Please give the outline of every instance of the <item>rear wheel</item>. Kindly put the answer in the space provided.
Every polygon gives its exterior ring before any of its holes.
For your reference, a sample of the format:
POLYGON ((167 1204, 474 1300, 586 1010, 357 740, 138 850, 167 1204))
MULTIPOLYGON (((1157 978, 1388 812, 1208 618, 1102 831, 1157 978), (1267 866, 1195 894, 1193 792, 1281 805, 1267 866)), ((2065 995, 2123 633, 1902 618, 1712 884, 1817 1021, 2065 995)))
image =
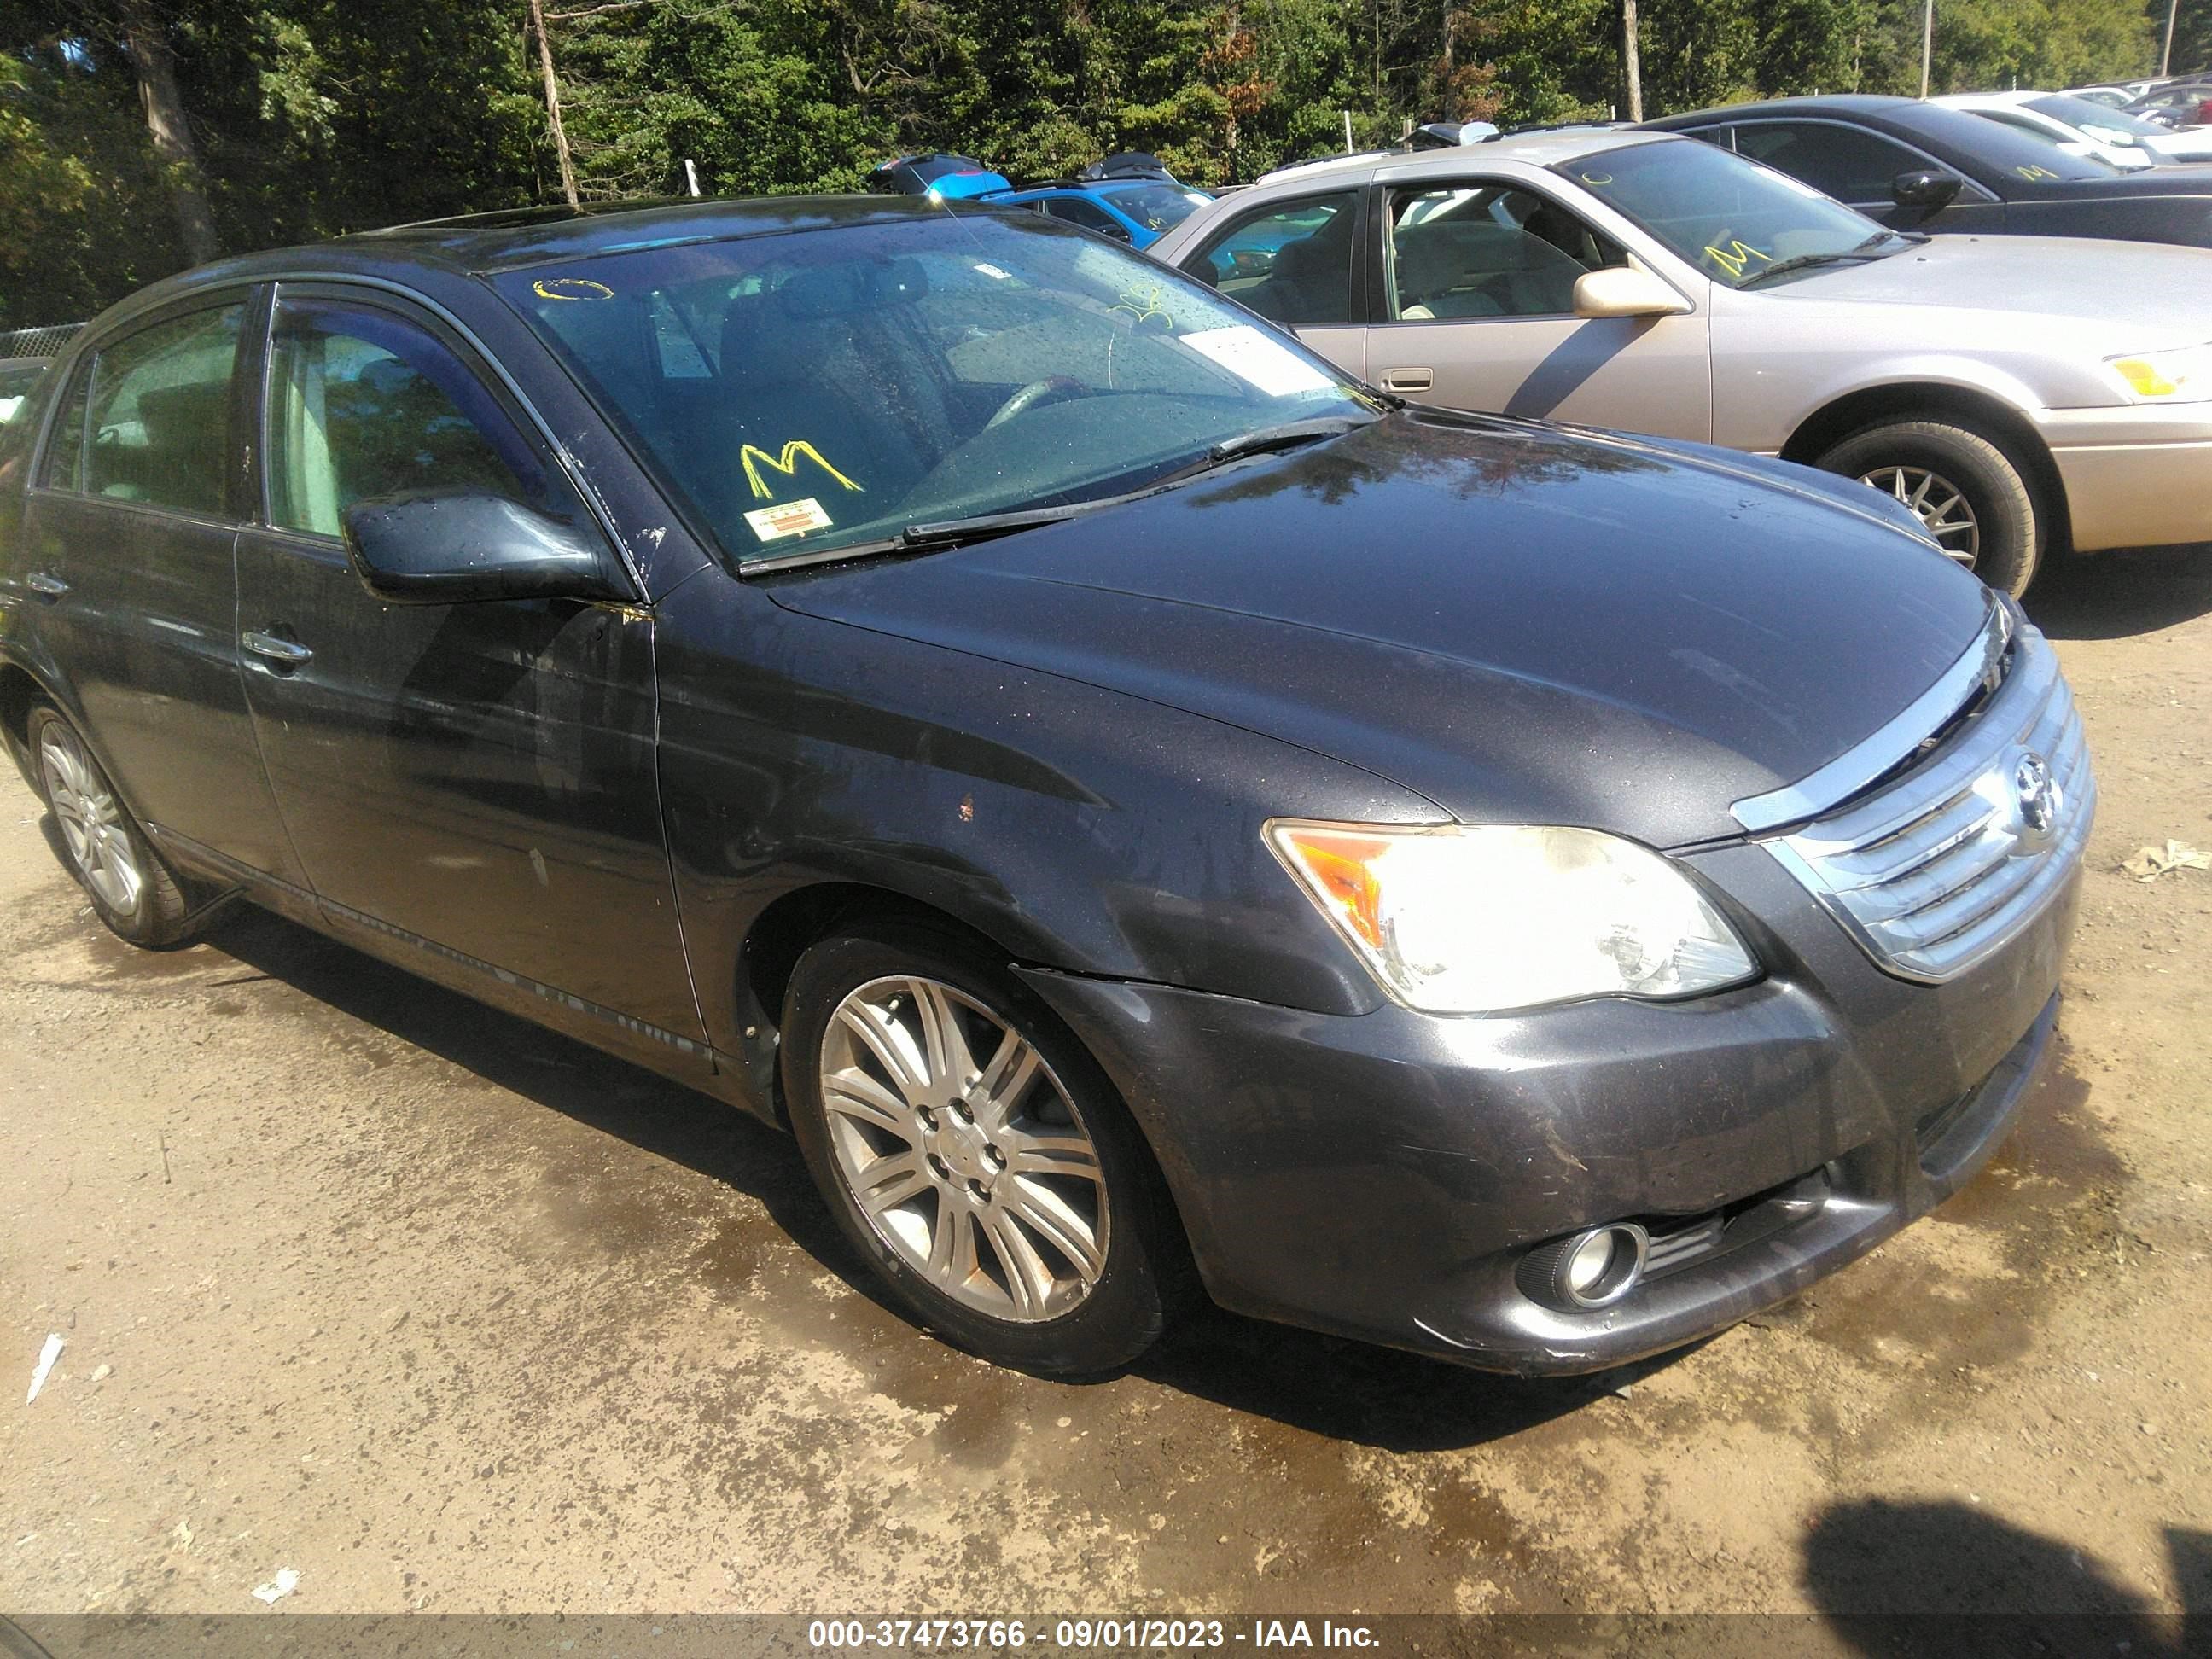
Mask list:
POLYGON ((1989 586, 2017 597, 2027 591, 2039 563, 2048 530, 2025 467, 2001 442, 1983 432, 1946 422, 1911 421, 1885 423, 1856 432, 1818 459, 1820 468, 1858 478, 1911 507, 1947 556, 1970 569, 1989 586))
POLYGON ((133 945, 161 949, 180 943, 192 933, 191 908, 179 883, 153 848, 75 728, 57 711, 48 706, 32 712, 27 733, 41 793, 60 832, 65 863, 109 929, 133 945))
POLYGON ((1091 1374, 1126 1364, 1153 1343, 1165 1324, 1164 1271, 1176 1261, 1171 1209, 1133 1124, 1086 1051, 1009 975, 951 938, 904 927, 830 938, 809 950, 796 966, 786 999, 782 1066, 793 1127, 811 1174, 842 1230, 916 1319, 957 1345, 1003 1364, 1043 1374, 1091 1374))

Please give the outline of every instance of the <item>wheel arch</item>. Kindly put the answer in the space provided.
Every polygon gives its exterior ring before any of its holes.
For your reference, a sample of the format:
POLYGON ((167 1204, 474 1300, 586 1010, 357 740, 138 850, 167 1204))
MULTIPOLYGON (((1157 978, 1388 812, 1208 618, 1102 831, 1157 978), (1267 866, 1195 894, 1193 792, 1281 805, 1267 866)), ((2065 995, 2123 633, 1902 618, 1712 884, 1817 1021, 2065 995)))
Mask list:
POLYGON ((1893 420, 1950 419, 1983 431, 2021 462, 2027 484, 2047 522, 2046 553, 2058 553, 2071 545, 2070 520, 2063 483, 2047 445, 2032 421, 2015 405, 1989 392, 1944 382, 1905 380, 1861 388, 1830 400, 1800 422, 1779 453, 1781 459, 1809 465, 1855 432, 1893 420))

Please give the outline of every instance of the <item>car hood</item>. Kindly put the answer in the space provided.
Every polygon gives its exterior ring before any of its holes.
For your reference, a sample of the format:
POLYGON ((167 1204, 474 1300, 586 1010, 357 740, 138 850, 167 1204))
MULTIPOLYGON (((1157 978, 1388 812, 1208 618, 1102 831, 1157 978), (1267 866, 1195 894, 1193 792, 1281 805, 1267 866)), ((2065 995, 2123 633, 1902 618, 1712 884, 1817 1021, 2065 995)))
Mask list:
POLYGON ((1986 616, 1983 587, 1887 517, 1873 493, 1783 464, 1493 417, 1403 412, 1314 447, 1245 463, 1146 499, 965 550, 771 578, 773 598, 793 610, 1089 683, 1243 726, 1361 767, 1422 794, 1461 821, 1583 823, 1669 847, 1735 834, 1731 803, 1800 779, 1875 732, 1929 687, 1971 643, 1986 616))
POLYGON ((1748 291, 1741 297, 1781 296, 1835 302, 1954 308, 1995 319, 2031 314, 2059 318, 2127 337, 2131 343, 2122 349, 2143 349, 2145 339, 2191 343, 2212 338, 2212 291, 2204 285, 2205 254, 2202 248, 2077 238, 1945 234, 1884 258, 1815 270, 1802 277, 1748 291))

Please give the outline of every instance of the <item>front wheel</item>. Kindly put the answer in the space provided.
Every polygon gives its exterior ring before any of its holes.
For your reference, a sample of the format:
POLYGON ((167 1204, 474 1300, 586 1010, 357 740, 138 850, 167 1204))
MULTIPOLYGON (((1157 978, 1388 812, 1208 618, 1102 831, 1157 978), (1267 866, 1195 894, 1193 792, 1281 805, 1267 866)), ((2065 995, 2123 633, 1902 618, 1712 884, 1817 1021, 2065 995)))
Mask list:
POLYGON ((192 932, 191 909, 179 884, 151 846, 75 728, 56 709, 44 706, 33 711, 27 733, 41 793, 60 832, 65 864, 84 890, 105 926, 126 941, 147 948, 165 948, 183 942, 192 932))
POLYGON ((1853 477, 1911 507, 1948 556, 1975 573, 1986 585, 2017 598, 2027 591, 2039 563, 2048 530, 2025 468, 1998 441, 1967 427, 1936 420, 1889 422, 1863 429, 1827 451, 1815 463, 1823 469, 1853 477))
POLYGON ((843 1232, 919 1322, 994 1363, 1045 1375, 1091 1375, 1124 1364, 1152 1344, 1165 1324, 1164 1271, 1175 1260, 1170 1206, 1127 1114, 1083 1048, 1006 973, 955 941, 925 930, 900 928, 833 937, 811 947, 796 965, 786 999, 782 1066, 792 1124, 812 1177, 843 1232))

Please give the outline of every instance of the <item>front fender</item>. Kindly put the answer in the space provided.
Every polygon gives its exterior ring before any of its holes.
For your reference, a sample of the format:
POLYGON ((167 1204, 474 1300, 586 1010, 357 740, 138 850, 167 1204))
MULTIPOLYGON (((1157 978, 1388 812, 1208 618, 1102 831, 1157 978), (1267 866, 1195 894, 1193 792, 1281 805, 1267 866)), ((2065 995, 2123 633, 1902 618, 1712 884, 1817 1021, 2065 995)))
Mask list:
POLYGON ((744 1053, 753 1011, 736 971, 753 924, 777 899, 816 883, 862 884, 940 910, 992 939, 1015 962, 1079 975, 1164 983, 1310 1010, 1355 1015, 1381 1005, 1381 993, 1265 847, 1261 825, 1275 815, 1384 822, 1441 822, 1449 816, 1419 796, 1352 766, 1245 730, 1123 694, 787 610, 717 570, 679 589, 657 609, 662 802, 687 945, 711 1041, 726 1053, 744 1053))

